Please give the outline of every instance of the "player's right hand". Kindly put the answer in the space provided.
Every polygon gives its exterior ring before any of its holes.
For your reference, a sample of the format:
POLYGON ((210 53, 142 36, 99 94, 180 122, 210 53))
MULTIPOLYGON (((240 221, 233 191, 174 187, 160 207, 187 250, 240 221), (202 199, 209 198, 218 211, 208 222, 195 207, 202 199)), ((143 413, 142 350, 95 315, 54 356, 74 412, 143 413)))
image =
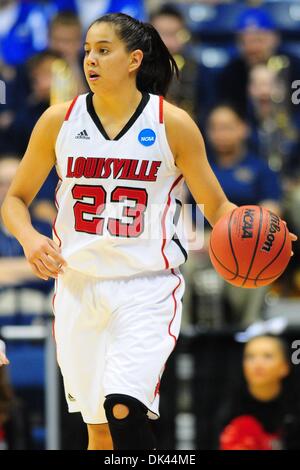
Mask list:
POLYGON ((37 232, 27 241, 23 243, 23 248, 26 258, 29 263, 34 274, 41 279, 47 280, 51 277, 56 279, 58 275, 64 272, 63 268, 67 266, 67 263, 61 255, 61 249, 53 240, 37 232))

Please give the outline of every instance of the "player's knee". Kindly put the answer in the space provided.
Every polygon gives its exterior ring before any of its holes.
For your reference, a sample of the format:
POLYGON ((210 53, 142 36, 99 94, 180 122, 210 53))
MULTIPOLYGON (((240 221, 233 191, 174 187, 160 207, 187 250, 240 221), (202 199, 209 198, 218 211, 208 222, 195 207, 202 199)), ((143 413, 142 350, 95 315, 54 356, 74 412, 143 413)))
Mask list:
POLYGON ((147 415, 147 407, 135 398, 126 395, 116 394, 108 395, 104 403, 104 406, 115 450, 119 450, 142 449, 147 450, 155 448, 155 440, 153 435, 151 429, 147 415))
POLYGON ((146 415, 147 409, 143 404, 134 398, 126 395, 118 394, 107 395, 104 405, 108 422, 112 420, 125 420, 130 421, 138 419, 146 415))

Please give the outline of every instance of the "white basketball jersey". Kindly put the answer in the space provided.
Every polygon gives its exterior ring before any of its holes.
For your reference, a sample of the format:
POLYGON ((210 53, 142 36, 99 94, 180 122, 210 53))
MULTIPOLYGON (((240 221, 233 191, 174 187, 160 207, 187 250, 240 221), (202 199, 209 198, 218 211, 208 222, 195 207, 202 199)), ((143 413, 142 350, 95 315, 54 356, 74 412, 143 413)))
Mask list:
POLYGON ((70 268, 94 276, 104 278, 114 278, 167 269, 176 268, 186 260, 186 247, 180 213, 182 195, 183 177, 174 162, 174 158, 167 141, 163 116, 163 99, 158 96, 145 93, 137 109, 121 132, 112 141, 107 135, 93 107, 92 92, 75 98, 69 109, 58 136, 56 144, 57 170, 60 180, 56 190, 57 217, 53 227, 53 237, 61 247, 62 253, 70 268))

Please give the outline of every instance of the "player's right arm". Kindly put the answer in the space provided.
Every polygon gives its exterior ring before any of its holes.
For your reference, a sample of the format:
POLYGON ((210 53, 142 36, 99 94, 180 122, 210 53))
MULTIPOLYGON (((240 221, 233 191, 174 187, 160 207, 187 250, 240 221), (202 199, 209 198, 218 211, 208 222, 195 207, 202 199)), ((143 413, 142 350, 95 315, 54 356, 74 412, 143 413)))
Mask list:
POLYGON ((55 149, 55 144, 59 130, 63 122, 69 103, 64 103, 48 108, 34 127, 27 149, 1 207, 1 213, 4 224, 11 234, 15 236, 23 247, 24 253, 35 275, 46 280, 50 277, 57 277, 60 270, 59 266, 67 264, 60 253, 60 248, 53 240, 41 234, 32 226, 30 214, 28 208, 49 174, 56 162, 55 149))

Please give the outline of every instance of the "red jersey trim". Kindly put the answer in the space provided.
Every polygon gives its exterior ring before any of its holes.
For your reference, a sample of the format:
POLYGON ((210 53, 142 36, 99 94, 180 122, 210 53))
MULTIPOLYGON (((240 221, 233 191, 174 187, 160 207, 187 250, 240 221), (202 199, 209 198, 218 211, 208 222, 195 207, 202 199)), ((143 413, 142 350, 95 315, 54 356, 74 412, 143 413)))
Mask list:
POLYGON ((177 301, 175 295, 175 294, 177 290, 180 286, 182 281, 180 277, 176 274, 173 268, 172 267, 171 271, 174 276, 176 276, 179 281, 177 285, 174 289, 172 293, 172 295, 174 303, 174 311, 173 316, 169 324, 168 331, 169 335, 174 339, 175 345, 174 343, 174 348, 175 348, 177 341, 177 340, 176 336, 172 334, 171 329, 172 324, 176 316, 177 310, 177 301))
MULTIPOLYGON (((53 314, 55 314, 55 305, 56 289, 56 283, 55 286, 55 291, 52 298, 52 304, 53 314)), ((55 318, 53 318, 52 325, 52 334, 54 341, 56 341, 55 336, 55 318)))
POLYGON ((57 345, 55 333, 55 300, 57 292, 58 286, 58 281, 59 280, 55 279, 55 284, 54 293, 52 299, 52 303, 53 313, 54 317, 52 323, 52 337, 53 337, 56 349, 56 357, 58 363, 57 349, 57 345))
POLYGON ((180 181, 183 177, 183 175, 180 175, 175 181, 172 186, 168 194, 168 197, 166 206, 163 213, 162 220, 162 234, 163 240, 161 248, 161 252, 165 262, 165 268, 168 269, 169 267, 169 262, 164 252, 165 247, 166 243, 166 216, 170 206, 171 202, 171 192, 180 181))
POLYGON ((164 99, 163 96, 159 96, 159 123, 162 124, 164 123, 163 106, 164 99))
POLYGON ((64 120, 67 121, 68 121, 69 118, 75 104, 77 100, 78 96, 76 96, 73 100, 70 106, 71 107, 69 107, 64 120))
MULTIPOLYGON (((52 335, 56 345, 55 330, 55 300, 57 292, 58 284, 58 279, 55 279, 55 286, 53 295, 52 300, 52 306, 54 317, 52 324, 52 335)), ((57 199, 57 193, 61 185, 62 181, 63 180, 59 177, 58 176, 59 180, 58 183, 55 189, 54 198, 55 205, 58 212, 59 207, 57 199)), ((56 231, 55 225, 57 217, 57 213, 56 216, 52 226, 52 229, 55 234, 55 235, 59 241, 59 247, 61 247, 62 242, 56 231)))
MULTIPOLYGON (((54 196, 54 200, 57 211, 58 211, 59 207, 57 200, 57 193, 59 189, 63 179, 59 178, 59 181, 56 187, 54 196)), ((61 247, 62 243, 60 238, 57 233, 56 227, 55 226, 57 218, 58 213, 57 213, 54 221, 52 227, 52 229, 55 235, 59 241, 59 247, 61 247)))
MULTIPOLYGON (((174 344, 173 351, 176 345, 177 341, 177 340, 176 336, 171 332, 171 328, 173 323, 176 316, 178 304, 176 299, 175 294, 177 290, 180 286, 182 281, 180 277, 176 274, 173 268, 172 267, 171 271, 174 276, 176 276, 179 282, 178 283, 174 289, 172 293, 172 297, 174 302, 174 308, 173 315, 170 322, 168 326, 168 335, 172 338, 174 339, 174 344)), ((158 381, 155 388, 154 393, 154 398, 160 393, 161 377, 162 379, 163 371, 164 373, 166 362, 161 373, 159 377, 158 376, 158 381)))

